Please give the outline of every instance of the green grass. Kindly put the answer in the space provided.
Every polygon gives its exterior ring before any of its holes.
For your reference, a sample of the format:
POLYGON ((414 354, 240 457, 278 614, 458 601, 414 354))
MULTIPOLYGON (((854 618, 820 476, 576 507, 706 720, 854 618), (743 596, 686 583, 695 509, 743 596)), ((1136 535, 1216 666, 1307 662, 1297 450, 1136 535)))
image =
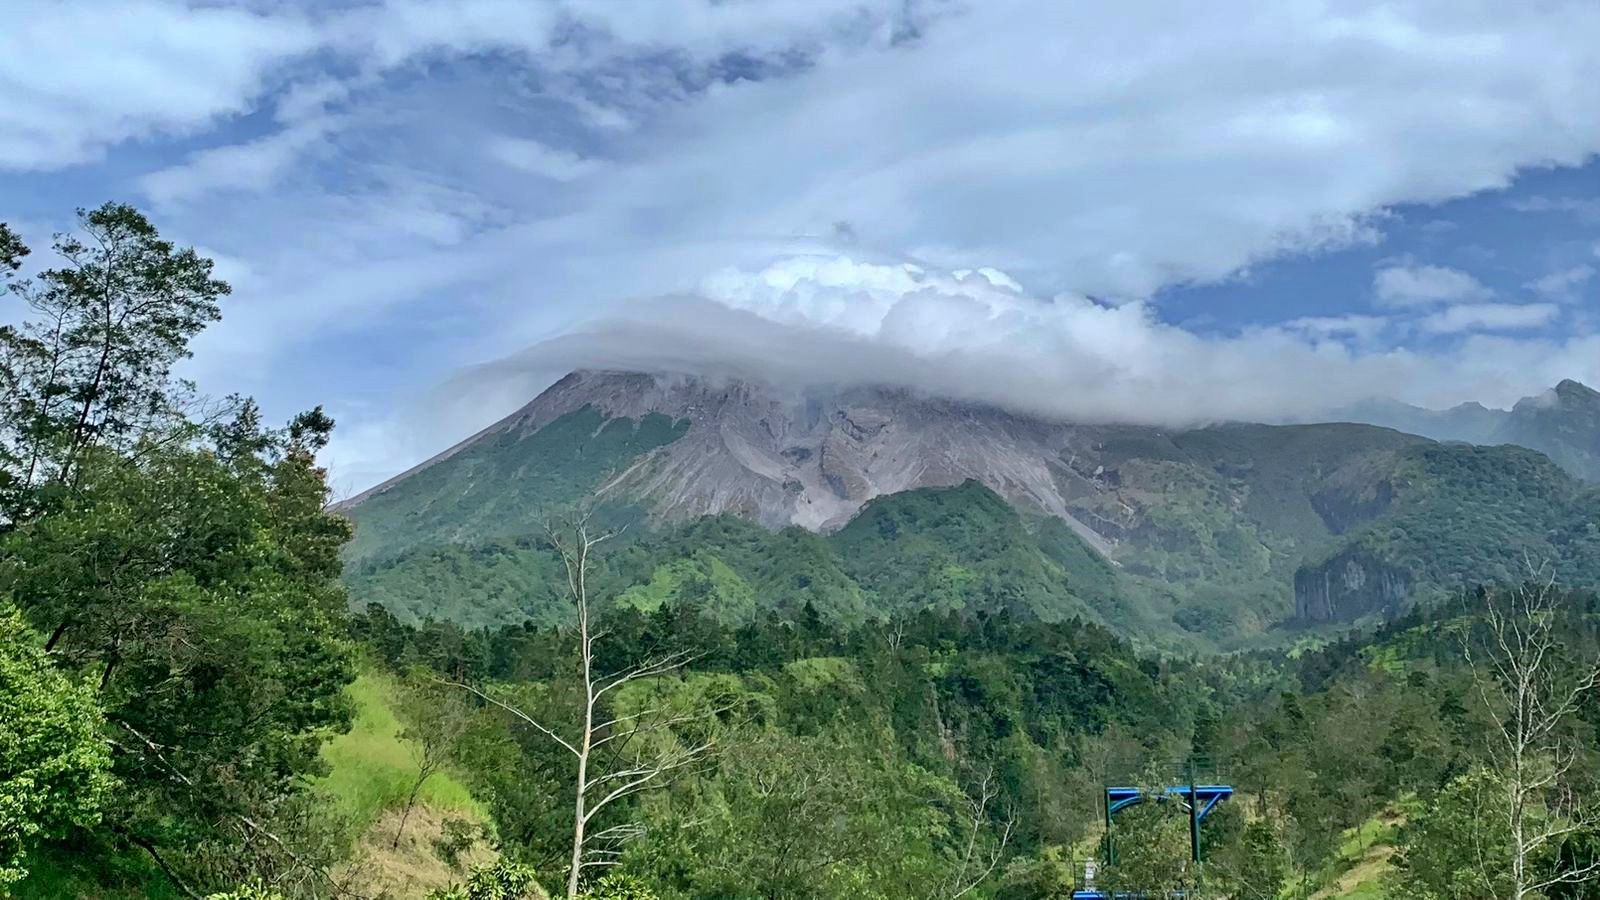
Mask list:
POLYGON ((1375 816, 1342 834, 1334 859, 1321 874, 1316 883, 1327 885, 1316 896, 1341 900, 1380 900, 1389 896, 1384 881, 1391 868, 1391 856, 1400 828, 1411 811, 1413 795, 1407 795, 1375 816))
POLYGON ((1356 860, 1369 849, 1376 846, 1393 844, 1399 825, 1398 821, 1385 821, 1377 816, 1366 821, 1356 828, 1347 830, 1342 837, 1338 852, 1339 858, 1345 860, 1356 860))
MULTIPOLYGON (((323 747, 322 756, 331 770, 315 782, 315 787, 330 796, 348 818, 358 824, 374 822, 384 810, 403 804, 417 774, 412 742, 400 737, 404 727, 395 714, 390 702, 397 687, 388 676, 368 671, 359 676, 347 689, 357 708, 352 730, 333 739, 323 747)), ((466 787, 448 772, 440 771, 424 784, 418 800, 442 809, 467 812, 479 819, 487 818, 466 787)))

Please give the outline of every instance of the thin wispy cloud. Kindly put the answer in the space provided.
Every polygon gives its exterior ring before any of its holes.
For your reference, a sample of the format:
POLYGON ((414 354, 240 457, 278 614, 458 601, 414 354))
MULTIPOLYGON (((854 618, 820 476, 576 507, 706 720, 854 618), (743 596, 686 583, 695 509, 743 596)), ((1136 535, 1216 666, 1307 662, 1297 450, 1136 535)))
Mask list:
POLYGON ((1485 300, 1494 293, 1467 272, 1442 266, 1406 264, 1383 267, 1375 274, 1373 285, 1376 298, 1380 304, 1388 306, 1422 306, 1485 300))
POLYGON ((1595 267, 1586 263, 1555 271, 1529 282, 1526 286, 1536 293, 1546 297, 1562 300, 1574 299, 1578 294, 1596 275, 1595 267))
POLYGON ((1504 303, 1459 304, 1423 318, 1419 324, 1426 331, 1439 334, 1452 334, 1470 331, 1513 331, 1534 329, 1548 324, 1560 315, 1560 307, 1551 303, 1509 304, 1504 303))

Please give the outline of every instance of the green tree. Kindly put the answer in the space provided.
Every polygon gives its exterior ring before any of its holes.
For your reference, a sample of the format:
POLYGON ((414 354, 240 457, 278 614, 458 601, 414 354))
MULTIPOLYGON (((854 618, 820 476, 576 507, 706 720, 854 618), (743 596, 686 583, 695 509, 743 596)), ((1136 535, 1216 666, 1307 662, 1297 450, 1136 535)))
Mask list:
POLYGON ((1287 882, 1289 868, 1287 854, 1273 822, 1260 819, 1245 823, 1236 840, 1223 842, 1208 854, 1205 873, 1207 886, 1216 886, 1228 897, 1238 900, 1276 900, 1287 882))
POLYGON ((997 900, 1069 900, 1076 886, 1077 868, 1067 857, 1063 847, 1046 847, 1035 857, 1020 857, 1013 860, 1002 874, 996 895, 997 900))
POLYGON ((416 768, 416 775, 407 796, 391 847, 398 848, 408 819, 425 784, 444 766, 470 722, 470 712, 465 703, 461 692, 421 673, 413 673, 403 686, 399 714, 408 724, 402 736, 408 741, 416 768))
POLYGON ((1394 881, 1402 895, 1420 900, 1490 900, 1510 896, 1512 887, 1509 865, 1511 837, 1508 821, 1501 809, 1504 787, 1497 775, 1488 769, 1479 769, 1450 781, 1402 831, 1394 881))
POLYGON ((207 895, 206 900, 284 900, 283 894, 257 883, 251 883, 230 891, 214 893, 207 895))
MULTIPOLYGON (((44 270, 31 279, 5 281, 4 288, 24 301, 33 314, 19 326, 0 328, 0 374, 7 400, 0 408, 0 458, 7 475, 13 517, 27 516, 38 499, 28 493, 42 484, 70 484, 87 447, 106 446, 126 451, 151 434, 166 434, 184 414, 188 391, 172 382, 171 366, 189 354, 189 339, 220 316, 217 300, 229 292, 229 285, 212 277, 213 262, 161 239, 154 226, 131 206, 109 203, 93 210, 78 210, 78 233, 57 235, 52 248, 65 265, 44 270)), ((13 272, 26 249, 10 230, 0 234, 0 268, 13 272)))
MULTIPOLYGON (((140 847, 185 890, 232 885, 294 869, 321 866, 328 856, 303 797, 306 775, 316 773, 321 741, 349 721, 342 690, 351 677, 338 551, 351 532, 344 518, 328 513, 325 477, 314 461, 333 425, 320 409, 297 416, 283 429, 264 428, 254 403, 230 397, 196 419, 192 388, 171 376, 194 334, 215 318, 227 285, 211 277, 212 262, 161 239, 149 221, 130 207, 110 204, 79 214, 79 230, 53 242, 66 265, 2 285, 32 311, 24 323, 0 331, 0 536, 0 589, 42 635, 48 661, 73 682, 87 678, 104 713, 104 732, 122 788, 108 801, 99 838, 112 850, 140 847)), ((0 236, 0 268, 10 272, 25 250, 9 231, 0 236)))
POLYGON ((658 900, 658 895, 635 877, 620 873, 611 873, 599 879, 592 890, 584 895, 585 900, 658 900))
POLYGON ((15 272, 20 269, 24 259, 30 252, 19 236, 12 231, 6 223, 0 222, 0 279, 10 280, 14 276, 15 272))
POLYGON ((100 733, 101 714, 91 690, 57 673, 37 645, 37 637, 14 610, 0 604, 0 893, 26 875, 25 858, 28 847, 42 839, 60 836, 67 828, 90 826, 99 820, 101 805, 112 786, 109 751, 100 733))
POLYGON ((319 439, 290 431, 273 437, 270 453, 226 456, 219 447, 170 449, 133 461, 96 449, 81 462, 77 487, 45 514, 0 537, 0 582, 35 625, 47 631, 56 664, 94 680, 115 750, 115 771, 126 785, 111 812, 115 832, 155 855, 170 847, 202 883, 212 877, 193 870, 210 857, 222 867, 214 876, 235 882, 258 867, 283 864, 284 839, 269 822, 299 791, 299 776, 318 771, 318 746, 349 719, 341 691, 353 674, 343 639, 344 594, 337 583, 337 549, 348 530, 344 522, 323 512, 325 492, 310 455, 319 439))
POLYGON ((1117 814, 1113 827, 1115 858, 1098 872, 1097 885, 1109 891, 1148 892, 1178 891, 1194 887, 1196 873, 1191 863, 1188 817, 1186 810, 1178 803, 1168 801, 1160 787, 1146 789, 1147 795, 1157 798, 1128 807, 1117 814))

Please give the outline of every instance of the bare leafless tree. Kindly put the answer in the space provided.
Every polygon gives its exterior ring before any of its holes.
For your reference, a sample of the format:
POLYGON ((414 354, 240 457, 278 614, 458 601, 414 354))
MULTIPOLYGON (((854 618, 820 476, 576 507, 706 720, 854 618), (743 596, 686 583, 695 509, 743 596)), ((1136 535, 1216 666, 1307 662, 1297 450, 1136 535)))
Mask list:
POLYGON ((416 772, 392 842, 392 848, 398 848, 406 825, 424 786, 447 762, 468 723, 468 714, 459 693, 444 694, 445 689, 430 682, 407 684, 404 711, 411 724, 401 735, 409 741, 411 754, 416 767, 416 772))
POLYGON ((1600 660, 1573 661, 1564 651, 1557 633, 1560 593, 1548 567, 1533 567, 1536 577, 1517 589, 1489 594, 1482 628, 1466 642, 1466 654, 1480 698, 1497 727, 1490 732, 1490 752, 1503 793, 1503 810, 1510 836, 1510 875, 1513 900, 1535 897, 1554 885, 1584 882, 1600 878, 1600 861, 1557 864, 1553 869, 1533 871, 1529 863, 1547 846, 1558 845, 1570 835, 1600 826, 1600 808, 1580 796, 1572 781, 1583 748, 1571 730, 1582 703, 1600 681, 1600 660))
POLYGON ((672 730, 711 720, 729 709, 702 704, 686 709, 667 701, 619 712, 617 692, 627 684, 674 674, 697 657, 688 649, 654 654, 617 672, 597 672, 595 648, 606 632, 596 626, 588 582, 596 548, 620 532, 593 530, 587 515, 563 526, 548 528, 550 541, 564 563, 568 592, 575 604, 582 687, 576 735, 565 735, 514 705, 470 684, 456 684, 536 730, 572 755, 575 801, 567 897, 578 897, 584 869, 617 863, 621 844, 641 834, 644 826, 627 822, 592 832, 589 826, 602 811, 626 797, 667 784, 673 776, 702 762, 716 745, 712 736, 683 743, 672 730))
POLYGON ((956 869, 931 893, 930 898, 954 900, 970 893, 990 877, 1002 858, 1016 824, 1016 815, 1008 813, 1005 821, 997 826, 992 817, 991 808, 1000 797, 1000 785, 991 767, 975 777, 971 786, 964 794, 957 812, 965 832, 965 838, 956 869), (994 837, 986 839, 985 835, 991 831, 994 837))

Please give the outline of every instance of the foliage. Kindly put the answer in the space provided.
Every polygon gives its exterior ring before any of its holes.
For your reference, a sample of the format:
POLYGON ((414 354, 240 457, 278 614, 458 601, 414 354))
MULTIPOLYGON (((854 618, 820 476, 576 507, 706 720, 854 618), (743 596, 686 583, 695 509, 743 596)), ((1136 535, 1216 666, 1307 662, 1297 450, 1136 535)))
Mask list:
POLYGON ((658 900, 658 895, 637 878, 622 873, 613 873, 602 877, 591 890, 582 895, 585 900, 658 900))
POLYGON ((115 771, 126 786, 113 813, 131 840, 158 845, 194 842, 199 823, 246 818, 261 824, 293 793, 296 775, 315 770, 317 748, 328 732, 348 721, 339 691, 351 671, 339 633, 345 599, 335 580, 337 547, 344 537, 340 522, 321 513, 324 490, 307 452, 287 443, 271 458, 175 448, 132 463, 94 453, 80 464, 77 487, 53 511, 0 538, 7 555, 0 581, 32 621, 48 634, 58 663, 95 680, 117 754, 115 771), (110 579, 102 574, 103 560, 122 560, 110 579))
MULTIPOLYGON (((325 511, 328 489, 314 456, 328 441, 333 423, 318 409, 297 416, 281 429, 266 428, 254 403, 237 398, 207 405, 171 375, 195 334, 216 318, 229 286, 212 278, 212 262, 161 239, 149 221, 127 205, 112 204, 79 213, 79 232, 57 237, 54 248, 66 265, 4 284, 32 313, 21 324, 0 330, 0 375, 8 398, 0 411, 0 590, 43 637, 47 664, 71 684, 87 683, 104 715, 103 733, 120 787, 103 805, 104 823, 92 832, 67 836, 88 857, 109 859, 135 847, 187 892, 264 877, 304 892, 338 850, 324 841, 327 825, 304 795, 305 777, 316 772, 318 745, 348 722, 341 691, 351 672, 344 623, 347 600, 336 578, 349 524, 325 511)), ((5 237, 6 267, 20 251, 5 237)))
POLYGON ((259 883, 251 883, 230 891, 214 893, 207 895, 206 900, 285 900, 282 894, 259 883))
MULTIPOLYGON (((662 606, 691 607, 732 626, 772 613, 797 621, 812 613, 831 622, 853 624, 926 608, 941 612, 999 612, 1054 621, 1076 616, 1098 618, 1097 608, 1124 619, 1113 569, 1057 520, 1028 524, 993 492, 973 481, 954 488, 912 491, 873 500, 851 525, 827 538, 793 527, 774 532, 731 516, 711 517, 653 533, 601 560, 595 576, 615 602, 647 613, 662 606)), ((435 616, 473 626, 529 621, 541 626, 570 623, 569 605, 561 599, 561 571, 543 541, 528 538, 467 545, 443 545, 412 549, 389 561, 357 565, 347 577, 353 596, 382 604, 406 621, 435 616)))
MULTIPOLYGON (((400 689, 392 675, 365 670, 345 691, 355 713, 349 730, 325 743, 319 752, 326 773, 313 781, 320 794, 331 799, 340 816, 362 830, 371 825, 383 811, 403 804, 416 773, 414 762, 416 749, 403 735, 408 727, 398 716, 400 689)), ((467 788, 448 770, 426 781, 419 799, 435 807, 477 817, 477 805, 467 788)))
POLYGON ((1113 892, 1168 892, 1193 890, 1198 880, 1198 871, 1191 861, 1188 815, 1178 802, 1167 802, 1161 786, 1146 788, 1146 794, 1157 799, 1132 806, 1117 814, 1113 827, 1114 858, 1100 869, 1096 885, 1113 892))
POLYGON ((100 809, 113 785, 108 773, 111 758, 100 732, 102 714, 88 685, 77 684, 52 668, 33 635, 14 611, 0 605, 0 892, 26 875, 26 853, 31 846, 44 839, 62 836, 69 827, 90 827, 99 821, 100 809))
MULTIPOLYGON (((831 542, 843 558, 845 570, 877 599, 883 613, 929 609, 938 613, 983 611, 1053 621, 1090 614, 1083 598, 1074 592, 1075 575, 1062 568, 1057 558, 1042 552, 1017 513, 994 492, 973 480, 955 488, 912 490, 872 500, 831 542)), ((1103 588, 1104 570, 1091 564, 1091 582, 1103 588)))
POLYGON ((1000 879, 995 896, 997 900, 1069 900, 1077 883, 1077 867, 1065 857, 1063 847, 1049 846, 1041 849, 1038 856, 1020 856, 1010 861, 1000 879))
MULTIPOLYGON (((228 285, 211 277, 213 264, 190 249, 179 249, 161 239, 149 220, 128 205, 107 204, 94 210, 78 210, 79 233, 58 235, 52 249, 66 264, 2 286, 25 302, 34 315, 19 325, 0 328, 0 377, 8 400, 0 409, 0 465, 10 516, 22 516, 49 499, 30 493, 42 484, 70 484, 87 448, 99 446, 127 451, 148 435, 168 431, 183 415, 184 392, 169 383, 172 365, 188 355, 188 340, 220 315, 217 300, 229 292, 228 285)), ((25 249, 9 231, 0 240, 1 267, 12 270, 25 249)))
POLYGON ((429 893, 429 900, 530 900, 544 896, 537 882, 534 870, 526 865, 501 860, 491 864, 474 867, 465 884, 456 885, 429 893))
POLYGON ((1419 900, 1485 900, 1509 896, 1509 835, 1506 817, 1500 809, 1503 787, 1493 772, 1477 769, 1453 779, 1403 830, 1394 881, 1397 889, 1419 900))
MULTIPOLYGON (((1109 721, 1123 721, 1165 732, 1169 686, 1156 667, 1141 664, 1130 647, 1095 626, 922 614, 894 625, 838 630, 817 620, 800 628, 777 620, 732 626, 664 606, 645 616, 628 607, 608 620, 606 671, 617 671, 663 647, 705 647, 694 673, 620 692, 613 714, 630 715, 633 709, 706 703, 728 710, 720 754, 703 768, 660 793, 637 798, 628 817, 646 821, 646 832, 625 847, 623 868, 669 898, 713 895, 904 896, 923 886, 957 881, 965 859, 986 857, 1000 848, 1006 820, 1015 817, 1022 846, 1076 840, 1097 817, 1088 782, 1065 761, 1109 721), (980 772, 992 771, 1003 796, 971 818, 972 786, 980 772)), ((441 624, 408 628, 376 609, 361 619, 361 631, 378 636, 397 665, 424 664, 457 677, 499 680, 497 694, 549 725, 572 697, 570 636, 559 632, 513 628, 447 636, 441 624)), ((570 816, 571 793, 548 775, 562 758, 514 717, 485 715, 462 741, 462 769, 489 804, 506 853, 542 865, 560 865, 562 815, 570 816)), ((980 877, 983 866, 966 865, 968 879, 980 877)))
MULTIPOLYGON (((1264 818, 1245 824, 1237 840, 1223 842, 1207 857, 1206 885, 1217 889, 1226 896, 1243 900, 1272 900, 1280 895, 1287 884, 1290 872, 1290 862, 1275 823, 1264 818)), ((1220 820, 1225 814, 1215 816, 1220 820)), ((1207 821, 1212 825, 1221 823, 1207 821)))

